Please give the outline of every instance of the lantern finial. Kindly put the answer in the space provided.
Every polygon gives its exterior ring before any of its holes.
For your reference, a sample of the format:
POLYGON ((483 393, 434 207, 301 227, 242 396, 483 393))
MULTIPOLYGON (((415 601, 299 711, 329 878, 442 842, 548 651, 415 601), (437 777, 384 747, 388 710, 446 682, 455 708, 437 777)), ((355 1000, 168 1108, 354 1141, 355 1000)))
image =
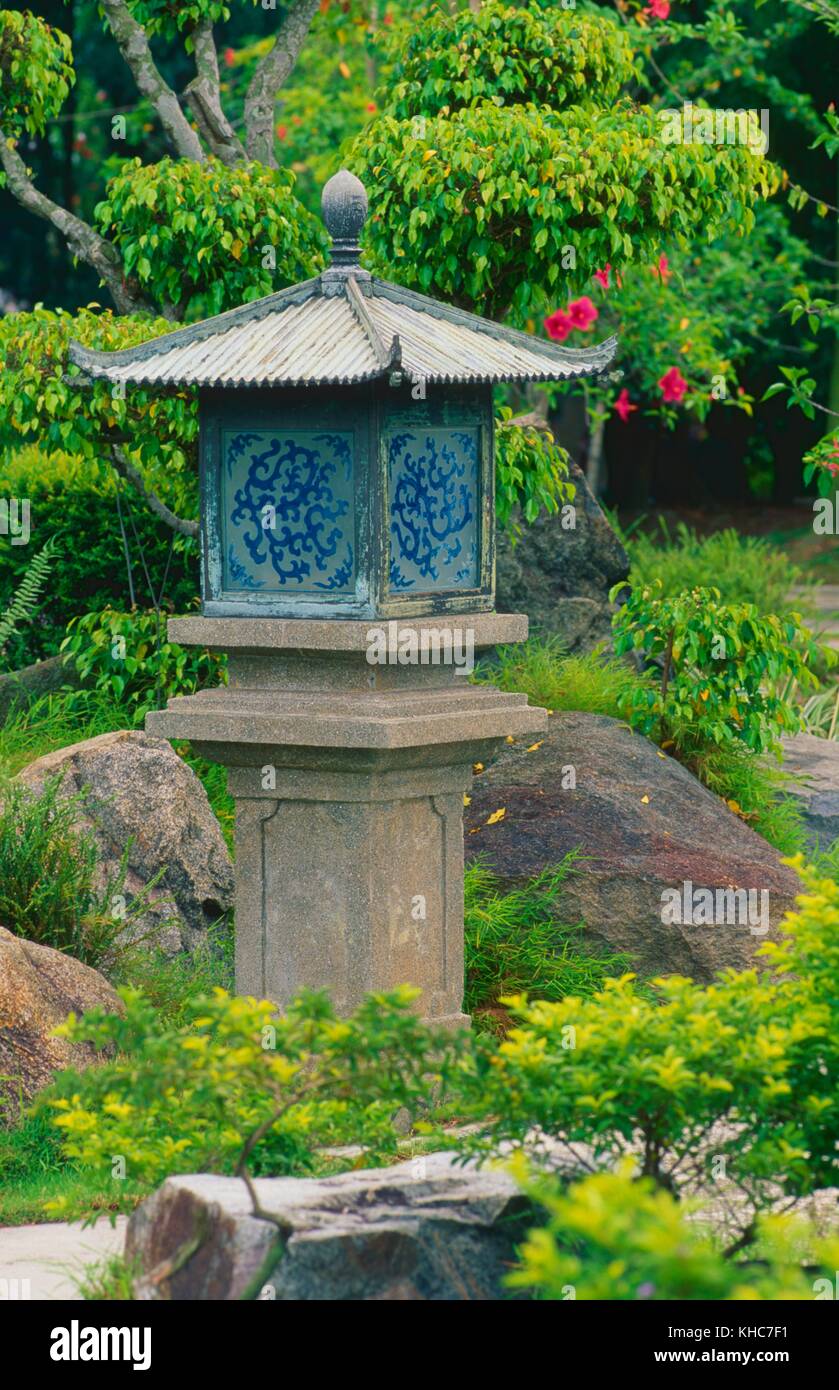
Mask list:
POLYGON ((322 214, 325 225, 333 241, 332 252, 332 266, 337 267, 358 266, 360 252, 358 238, 367 216, 368 200, 363 183, 348 170, 342 169, 327 182, 322 191, 322 214))

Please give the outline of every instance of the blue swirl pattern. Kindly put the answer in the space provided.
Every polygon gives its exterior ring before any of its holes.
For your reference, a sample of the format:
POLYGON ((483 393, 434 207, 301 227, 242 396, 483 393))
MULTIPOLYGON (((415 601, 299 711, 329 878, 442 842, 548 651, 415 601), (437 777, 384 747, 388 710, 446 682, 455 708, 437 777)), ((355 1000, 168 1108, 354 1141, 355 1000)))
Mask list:
POLYGON ((224 508, 227 532, 226 587, 301 592, 353 592, 355 585, 354 543, 355 527, 352 434, 337 432, 238 432, 225 433, 224 448, 226 482, 224 508))
POLYGON ((415 591, 478 587, 478 436, 475 430, 425 429, 421 431, 393 433, 388 440, 388 472, 390 511, 391 589, 415 591))

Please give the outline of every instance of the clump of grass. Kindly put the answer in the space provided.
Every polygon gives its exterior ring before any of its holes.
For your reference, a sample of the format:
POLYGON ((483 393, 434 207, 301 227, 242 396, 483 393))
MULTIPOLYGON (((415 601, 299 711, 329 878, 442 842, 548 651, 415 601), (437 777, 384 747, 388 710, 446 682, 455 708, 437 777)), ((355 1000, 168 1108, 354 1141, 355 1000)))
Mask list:
POLYGON ((36 759, 57 749, 113 731, 132 727, 130 710, 97 691, 61 691, 42 697, 28 706, 14 709, 0 730, 0 766, 11 777, 36 759))
POLYGON ((9 1096, 0 1094, 3 1107, 0 1117, 0 1225, 14 1226, 42 1222, 50 1217, 44 1203, 57 1202, 60 1208, 54 1219, 79 1219, 97 1205, 104 1210, 107 1204, 100 1175, 78 1169, 63 1153, 61 1136, 45 1106, 37 1103, 28 1110, 10 1101, 9 1096))
POLYGON ((124 951, 139 941, 138 922, 148 908, 151 894, 164 873, 163 868, 119 913, 114 910, 115 901, 124 902, 130 844, 126 846, 116 871, 102 884, 98 848, 94 837, 79 824, 83 794, 62 795, 62 776, 47 779, 39 796, 20 783, 7 780, 0 790, 0 922, 14 934, 67 953, 91 967, 109 970, 124 951))
POLYGON ((208 929, 206 939, 193 950, 168 957, 158 948, 139 948, 125 952, 112 976, 112 983, 140 989, 162 1018, 173 1027, 180 1027, 188 1021, 191 1005, 197 997, 211 993, 216 988, 234 991, 234 938, 230 923, 223 919, 208 929))
POLYGON ((827 878, 839 883, 839 837, 830 843, 825 849, 818 849, 812 850, 807 854, 808 861, 816 870, 821 877, 827 878))
POLYGON ((212 810, 219 823, 229 851, 233 856, 234 848, 235 803, 227 788, 227 769, 222 765, 213 763, 192 753, 188 744, 178 744, 176 746, 186 762, 202 783, 212 810))
POLYGON ((130 1261, 123 1255, 115 1254, 85 1266, 83 1275, 76 1283, 83 1301, 134 1301, 134 1283, 139 1274, 139 1261, 130 1261))
POLYGON ((646 682, 624 660, 606 655, 601 647, 586 655, 568 656, 559 637, 533 638, 520 645, 498 647, 494 661, 480 663, 473 676, 474 682, 494 685, 503 690, 526 692, 531 703, 556 711, 579 711, 620 718, 620 698, 646 682))
POLYGON ((631 562, 630 583, 641 588, 659 578, 663 586, 663 597, 670 597, 697 587, 716 587, 725 603, 753 602, 762 614, 785 613, 791 606, 790 591, 804 580, 803 571, 790 560, 786 552, 760 537, 743 536, 731 527, 702 538, 682 522, 677 525, 674 539, 664 519, 660 517, 661 535, 658 539, 640 531, 624 538, 631 562))
POLYGON ((712 744, 697 748, 687 743, 675 750, 680 759, 708 789, 725 799, 746 822, 783 855, 792 855, 806 850, 807 838, 801 802, 787 790, 794 779, 768 758, 734 746, 719 746, 712 744))
POLYGON ((522 887, 505 891, 494 873, 479 859, 471 864, 465 873, 465 1009, 494 1030, 503 1011, 498 1002, 507 995, 526 993, 532 998, 556 1001, 571 995, 585 997, 598 992, 609 975, 618 975, 631 968, 628 955, 596 952, 584 944, 585 924, 567 925, 558 916, 557 899, 564 882, 574 870, 578 855, 572 852, 556 867, 547 869, 522 887))

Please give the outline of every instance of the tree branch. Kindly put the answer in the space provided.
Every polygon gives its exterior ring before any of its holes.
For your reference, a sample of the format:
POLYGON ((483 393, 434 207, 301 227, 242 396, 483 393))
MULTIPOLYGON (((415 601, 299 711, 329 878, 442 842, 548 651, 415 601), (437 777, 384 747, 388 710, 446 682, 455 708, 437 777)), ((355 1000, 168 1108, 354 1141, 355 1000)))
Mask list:
POLYGON ((319 0, 292 0, 272 47, 257 65, 246 95, 244 109, 247 154, 249 158, 277 168, 274 152, 274 113, 277 93, 293 69, 319 6, 319 0))
POLYGON ((119 254, 115 247, 85 222, 50 199, 35 186, 14 144, 0 127, 0 162, 6 174, 6 186, 14 198, 28 211, 52 224, 63 236, 72 254, 92 267, 107 286, 119 313, 158 312, 155 306, 127 281, 119 254))
POLYGON ((111 445, 111 460, 116 471, 140 493, 150 510, 168 526, 180 534, 191 537, 197 537, 199 533, 199 526, 197 522, 178 517, 157 495, 148 488, 140 472, 130 461, 122 449, 116 445, 111 445))
POLYGON ((184 89, 200 131, 212 154, 229 166, 243 162, 246 158, 245 150, 223 110, 221 100, 218 58, 210 20, 203 20, 192 33, 197 77, 184 89))
POLYGON ((111 31, 140 91, 152 104, 168 138, 179 156, 203 163, 205 156, 198 137, 186 117, 175 94, 165 81, 156 66, 145 30, 131 15, 125 0, 101 0, 102 8, 108 20, 111 31))

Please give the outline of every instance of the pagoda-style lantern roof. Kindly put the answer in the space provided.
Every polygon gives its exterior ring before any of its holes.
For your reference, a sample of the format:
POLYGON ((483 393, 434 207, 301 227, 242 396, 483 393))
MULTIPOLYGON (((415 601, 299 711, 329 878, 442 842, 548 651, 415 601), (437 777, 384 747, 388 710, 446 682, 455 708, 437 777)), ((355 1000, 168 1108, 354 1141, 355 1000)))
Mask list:
POLYGON ((494 604, 494 382, 535 382, 596 375, 608 369, 617 348, 614 336, 594 348, 572 349, 520 332, 374 277, 361 266, 358 239, 367 214, 367 197, 361 181, 343 170, 324 187, 322 215, 333 242, 331 267, 309 281, 124 351, 98 352, 71 343, 69 358, 89 375, 120 386, 198 387, 203 609, 204 617, 339 618, 405 617, 420 614, 492 612, 494 604))
POLYGON ((72 343, 69 358, 92 378, 142 385, 220 387, 307 387, 362 384, 379 378, 421 380, 429 384, 535 382, 598 375, 608 368, 614 357, 618 340, 613 336, 594 347, 573 349, 536 338, 373 276, 360 267, 357 238, 367 214, 367 197, 361 182, 344 169, 325 185, 322 202, 324 222, 333 239, 333 264, 321 276, 123 351, 97 352, 72 343))

